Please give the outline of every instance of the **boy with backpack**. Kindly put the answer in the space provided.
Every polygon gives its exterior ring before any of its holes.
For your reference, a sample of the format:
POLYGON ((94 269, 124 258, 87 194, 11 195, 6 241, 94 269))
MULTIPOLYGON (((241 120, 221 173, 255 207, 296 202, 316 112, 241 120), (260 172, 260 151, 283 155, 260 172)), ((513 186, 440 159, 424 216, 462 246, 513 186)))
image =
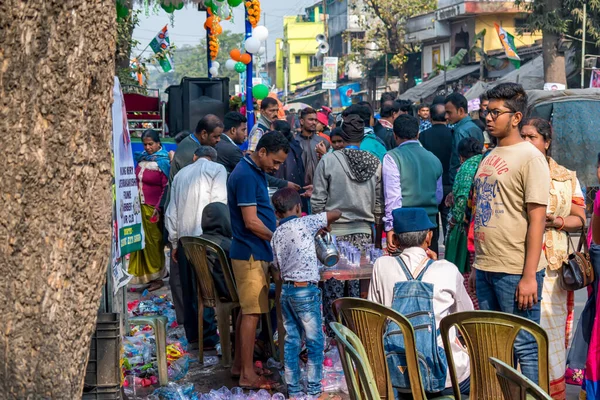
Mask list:
MULTIPOLYGON (((450 376, 441 338, 438 331, 440 320, 451 313, 473 310, 473 305, 463 283, 463 277, 455 265, 445 260, 437 260, 437 255, 429 250, 435 226, 430 220, 425 210, 421 208, 400 208, 392 211, 393 223, 392 241, 402 253, 397 257, 388 256, 379 258, 374 265, 368 296, 369 300, 391 308, 408 318, 415 329, 416 346, 420 358, 427 360, 427 365, 421 365, 421 373, 426 393, 440 396, 453 394, 450 376)), ((384 342, 392 383, 397 399, 403 399, 403 393, 411 399, 409 382, 402 335, 394 332, 400 329, 394 324, 389 325, 384 342)), ((470 394, 470 381, 469 357, 466 350, 457 339, 455 328, 449 334, 457 374, 462 394, 470 394)))
POLYGON ((272 237, 271 244, 273 251, 273 267, 278 271, 273 274, 276 281, 282 280, 282 290, 280 296, 283 323, 286 333, 284 346, 285 358, 285 378, 290 399, 303 397, 299 360, 302 344, 302 338, 304 335, 308 352, 307 372, 308 380, 306 394, 313 398, 320 397, 322 393, 322 372, 324 356, 324 337, 321 308, 322 302, 321 292, 318 286, 320 279, 320 264, 317 258, 314 238, 317 233, 342 216, 341 210, 334 210, 304 217, 301 217, 301 198, 297 191, 291 188, 284 188, 277 191, 271 198, 277 217, 280 218, 279 225, 272 237))

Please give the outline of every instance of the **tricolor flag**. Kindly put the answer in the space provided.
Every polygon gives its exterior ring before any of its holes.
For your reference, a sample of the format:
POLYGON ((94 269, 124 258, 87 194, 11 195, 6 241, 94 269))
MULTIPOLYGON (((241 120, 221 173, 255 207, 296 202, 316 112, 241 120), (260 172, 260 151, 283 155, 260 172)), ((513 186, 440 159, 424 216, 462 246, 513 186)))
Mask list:
POLYGON ((505 53, 508 58, 513 64, 517 69, 520 68, 520 64, 521 62, 520 58, 517 53, 517 49, 514 42, 514 36, 506 31, 495 22, 495 28, 498 34, 500 40, 505 50, 505 53))
POLYGON ((166 24, 158 33, 152 41, 151 40, 150 46, 154 52, 158 55, 158 60, 164 72, 167 72, 173 69, 173 62, 169 56, 164 51, 168 50, 170 46, 170 42, 168 30, 166 24))

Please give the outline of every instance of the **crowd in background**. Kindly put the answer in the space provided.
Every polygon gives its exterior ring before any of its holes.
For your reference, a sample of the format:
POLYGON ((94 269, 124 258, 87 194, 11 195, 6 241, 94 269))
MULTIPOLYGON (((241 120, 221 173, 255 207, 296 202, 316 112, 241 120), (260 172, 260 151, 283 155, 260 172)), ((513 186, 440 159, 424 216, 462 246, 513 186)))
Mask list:
MULTIPOLYGON (((501 84, 481 97, 476 119, 471 117, 465 97, 458 93, 437 97, 429 104, 414 105, 385 92, 380 99, 378 117, 370 102, 359 102, 334 115, 327 107, 288 112, 285 120, 278 120, 279 103, 268 97, 260 103, 260 115, 249 133, 245 115, 229 111, 222 120, 214 115, 203 116, 194 132, 178 134, 178 150, 169 156, 162 148, 157 134, 149 130, 142 135, 145 151, 138 156, 137 170, 146 237, 146 249, 131 256, 130 269, 138 283, 150 283, 152 291, 160 286, 164 273, 164 242, 171 246, 170 284, 179 320, 184 325, 189 342, 198 338, 195 273, 182 250, 181 237, 207 235, 222 246, 231 260, 242 311, 236 323, 235 361, 231 371, 243 388, 273 388, 267 370, 253 366, 254 338, 260 314, 269 313, 269 268, 274 259, 272 242, 274 232, 299 215, 316 216, 295 229, 312 234, 329 225, 332 235, 364 252, 368 246, 383 247, 389 255, 398 257, 410 273, 432 261, 423 277, 438 286, 432 298, 437 321, 449 313, 476 308, 500 311, 525 317, 542 325, 549 335, 551 392, 554 399, 565 399, 567 348, 574 333, 573 294, 560 288, 557 271, 569 254, 568 233, 580 232, 586 224, 584 196, 575 173, 556 163, 549 155, 553 130, 548 120, 526 119, 527 94, 519 84, 501 84), (277 203, 270 196, 278 188, 277 203)), ((333 319, 331 304, 338 297, 361 297, 359 281, 319 280, 318 276, 292 272, 315 263, 308 249, 295 256, 287 255, 279 267, 283 280, 294 287, 315 287, 304 294, 323 306, 325 328, 333 319)), ((390 272, 396 265, 392 257, 384 257, 376 262, 368 298, 392 307, 393 283, 405 279, 390 272)), ((523 373, 535 382, 539 379, 536 343, 528 335, 519 335, 514 348, 523 373)), ((599 350, 575 340, 569 366, 580 368, 591 365, 587 355, 599 350)), ((204 346, 213 346, 218 342, 212 309, 204 310, 204 346)), ((460 357, 464 349, 457 347, 462 389, 468 394, 468 356, 460 357)), ((215 282, 223 283, 221 267, 212 259, 215 282)), ((567 379, 576 381, 584 373, 569 369, 567 379)), ((307 233, 295 242, 277 246, 292 247, 306 239, 307 233)), ((311 395, 321 393, 314 376, 311 395)), ((280 242, 293 234, 278 233, 280 242)), ((287 376, 294 383, 295 365, 287 376)), ((226 287, 216 288, 226 295, 226 287)), ((288 340, 299 341, 298 335, 288 340)))

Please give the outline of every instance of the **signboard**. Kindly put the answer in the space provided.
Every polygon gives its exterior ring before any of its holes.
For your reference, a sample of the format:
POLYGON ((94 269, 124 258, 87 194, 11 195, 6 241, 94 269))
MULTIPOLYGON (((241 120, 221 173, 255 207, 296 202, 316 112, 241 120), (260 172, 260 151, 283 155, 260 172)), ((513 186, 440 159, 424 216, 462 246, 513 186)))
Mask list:
POLYGON ((336 89, 337 87, 338 62, 338 57, 324 57, 323 62, 322 88, 323 89, 336 89))
POLYGON ((591 70, 590 86, 588 87, 593 88, 600 88, 600 70, 596 69, 591 70))
POLYGON ((115 192, 115 205, 117 228, 117 236, 116 257, 120 258, 127 254, 143 249, 145 244, 140 201, 129 132, 127 118, 123 96, 118 78, 116 76, 113 91, 112 117, 113 123, 113 145, 115 192))
POLYGON ((550 91, 560 90, 564 90, 566 89, 566 85, 558 83, 545 83, 543 89, 543 90, 550 91))

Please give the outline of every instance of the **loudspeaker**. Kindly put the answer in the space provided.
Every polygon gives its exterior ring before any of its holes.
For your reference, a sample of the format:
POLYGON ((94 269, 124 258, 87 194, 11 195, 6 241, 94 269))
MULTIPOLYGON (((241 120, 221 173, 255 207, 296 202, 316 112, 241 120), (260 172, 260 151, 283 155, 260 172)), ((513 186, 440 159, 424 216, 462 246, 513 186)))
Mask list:
POLYGON ((198 121, 207 114, 214 114, 223 121, 225 115, 228 111, 229 107, 229 78, 190 78, 184 77, 181 82, 182 100, 182 130, 188 130, 195 131, 198 121))
POLYGON ((166 120, 169 131, 169 135, 173 137, 183 130, 183 118, 182 95, 182 90, 180 85, 172 85, 167 88, 165 92, 168 94, 168 100, 166 110, 166 120))

